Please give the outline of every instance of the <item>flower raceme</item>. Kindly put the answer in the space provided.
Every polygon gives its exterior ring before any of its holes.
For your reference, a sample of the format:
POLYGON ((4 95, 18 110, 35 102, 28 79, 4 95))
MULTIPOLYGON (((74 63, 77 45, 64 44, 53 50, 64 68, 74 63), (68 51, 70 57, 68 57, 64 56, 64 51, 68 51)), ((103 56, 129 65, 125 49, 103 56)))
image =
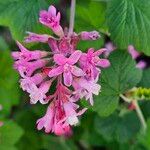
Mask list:
POLYGON ((68 30, 63 30, 60 24, 60 20, 61 16, 60 12, 57 13, 55 6, 50 6, 48 11, 42 10, 40 14, 39 22, 51 29, 58 37, 58 38, 46 34, 42 35, 30 32, 28 32, 28 36, 24 38, 26 43, 34 42, 38 42, 47 43, 49 46, 51 51, 43 51, 39 50, 31 51, 25 48, 21 43, 17 42, 20 52, 12 52, 12 56, 15 60, 14 67, 20 74, 22 78, 20 80, 20 85, 23 90, 29 93, 30 101, 31 104, 36 104, 38 101, 42 104, 49 104, 46 114, 41 118, 37 120, 37 129, 40 130, 44 128, 46 133, 50 133, 51 132, 57 135, 68 135, 72 134, 71 126, 77 125, 79 121, 78 117, 82 115, 87 109, 87 108, 80 109, 76 102, 84 98, 92 105, 94 104, 93 95, 98 95, 100 91, 101 86, 97 83, 101 72, 101 68, 109 67, 110 63, 107 59, 103 59, 99 57, 101 55, 107 50, 103 48, 96 51, 90 47, 87 53, 82 53, 82 51, 77 49, 77 45, 80 40, 95 40, 101 37, 97 31, 92 31, 90 32, 84 31, 78 34, 76 33, 68 34, 68 30), (53 88, 54 90, 50 90, 53 88))

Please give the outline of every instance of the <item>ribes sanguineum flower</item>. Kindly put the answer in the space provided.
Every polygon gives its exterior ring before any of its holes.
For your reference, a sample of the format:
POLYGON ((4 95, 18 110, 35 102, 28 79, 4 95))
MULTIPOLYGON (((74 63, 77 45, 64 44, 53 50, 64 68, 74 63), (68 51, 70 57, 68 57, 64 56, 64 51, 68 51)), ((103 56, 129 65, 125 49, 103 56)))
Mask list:
POLYGON ((13 52, 11 56, 15 59, 14 68, 21 74, 20 84, 21 88, 25 91, 29 93, 30 101, 31 104, 35 104, 39 102, 42 104, 49 104, 45 115, 37 121, 37 129, 40 130, 44 128, 46 133, 50 133, 51 132, 57 135, 67 135, 67 136, 72 134, 71 126, 79 124, 79 118, 88 108, 79 108, 81 107, 75 103, 83 98, 89 101, 90 105, 94 105, 93 95, 98 95, 100 91, 101 86, 97 83, 101 72, 101 68, 109 67, 110 63, 107 59, 102 58, 98 57, 103 54, 106 49, 102 49, 96 50, 93 48, 89 48, 88 51, 83 53, 81 50, 77 50, 77 45, 79 41, 84 40, 96 40, 101 37, 97 31, 84 31, 79 33, 71 32, 65 28, 65 30, 61 27, 60 22, 61 15, 54 6, 50 6, 48 10, 41 10, 40 13, 39 22, 48 27, 58 36, 57 38, 47 34, 40 34, 28 32, 28 36, 25 37, 25 43, 36 42, 40 42, 48 44, 50 51, 45 51, 39 50, 31 51, 25 48, 21 43, 17 42, 20 52, 13 52))
POLYGON ((63 34, 63 30, 61 26, 60 25, 60 16, 61 18, 60 13, 59 11, 57 14, 56 9, 55 7, 51 5, 48 10, 48 11, 43 10, 41 11, 40 12, 40 16, 39 20, 41 24, 42 22, 42 24, 47 26, 48 27, 52 29, 55 34, 62 37, 64 33, 63 34))
POLYGON ((54 56, 54 60, 57 65, 59 65, 59 66, 53 69, 49 72, 49 77, 57 76, 63 73, 64 83, 67 86, 71 86, 73 79, 73 75, 77 77, 79 77, 84 76, 84 72, 79 68, 76 66, 75 65, 78 61, 82 53, 80 52, 82 51, 76 51, 68 58, 64 57, 64 55, 60 54, 55 54, 54 56))

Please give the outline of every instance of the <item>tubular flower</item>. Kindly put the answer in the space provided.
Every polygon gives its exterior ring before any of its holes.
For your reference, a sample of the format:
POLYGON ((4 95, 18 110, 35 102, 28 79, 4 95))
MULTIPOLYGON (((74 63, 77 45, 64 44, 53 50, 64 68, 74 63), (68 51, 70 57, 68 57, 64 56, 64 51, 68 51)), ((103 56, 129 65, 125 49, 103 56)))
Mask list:
POLYGON ((44 129, 46 133, 53 133, 57 135, 71 135, 72 131, 71 126, 79 124, 79 117, 88 109, 86 108, 81 109, 79 105, 75 103, 83 98, 89 101, 91 105, 94 105, 93 95, 98 95, 100 91, 101 87, 97 82, 102 68, 109 67, 110 64, 108 60, 99 57, 106 49, 96 50, 90 47, 87 53, 82 53, 82 51, 76 49, 77 45, 80 40, 95 40, 101 37, 97 31, 92 31, 90 32, 84 31, 78 34, 74 32, 70 35, 67 30, 63 30, 60 24, 60 12, 57 13, 55 6, 50 6, 48 11, 43 10, 40 12, 40 16, 39 21, 44 25, 50 28, 59 38, 55 38, 50 35, 45 34, 41 35, 36 33, 28 32, 28 36, 26 36, 25 41, 27 43, 34 42, 38 42, 47 43, 50 48, 50 52, 38 50, 32 51, 27 49, 21 44, 17 42, 20 52, 12 52, 12 56, 15 60, 14 67, 21 75, 20 83, 20 87, 25 91, 29 93, 30 101, 31 104, 36 104, 38 101, 42 104, 49 104, 45 115, 41 118, 37 120, 37 129, 39 130, 44 129), (57 85, 54 89, 54 92, 51 91, 53 85, 57 85))

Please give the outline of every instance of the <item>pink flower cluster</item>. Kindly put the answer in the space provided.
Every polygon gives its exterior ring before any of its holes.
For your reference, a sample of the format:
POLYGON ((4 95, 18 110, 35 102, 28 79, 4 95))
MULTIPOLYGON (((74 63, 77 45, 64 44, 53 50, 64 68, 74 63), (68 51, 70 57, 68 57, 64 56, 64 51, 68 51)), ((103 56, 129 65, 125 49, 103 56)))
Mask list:
POLYGON ((77 45, 80 40, 95 40, 101 37, 97 31, 88 32, 84 31, 78 34, 74 32, 70 36, 67 30, 63 31, 62 27, 60 25, 60 18, 61 16, 59 12, 57 14, 55 6, 50 6, 48 11, 42 10, 40 14, 39 22, 48 27, 59 37, 55 38, 49 35, 44 34, 44 35, 28 32, 29 35, 25 38, 25 43, 35 42, 39 42, 48 43, 51 50, 50 52, 37 50, 33 51, 28 50, 24 46, 17 42, 17 44, 20 50, 19 52, 13 52, 11 56, 15 59, 14 67, 20 74, 22 78, 20 81, 21 88, 25 91, 29 93, 30 99, 30 104, 35 104, 39 101, 41 104, 45 104, 50 103, 47 110, 46 114, 41 118, 37 121, 37 129, 40 130, 44 127, 46 134, 51 132, 57 135, 70 135, 72 131, 71 126, 79 123, 78 116, 82 115, 88 108, 79 109, 79 105, 75 103, 83 98, 89 101, 92 106, 93 104, 93 95, 98 95, 100 91, 101 87, 98 83, 99 76, 101 72, 100 68, 107 68, 110 64, 107 59, 103 59, 99 57, 106 49, 101 49, 96 51, 92 48, 89 49, 87 53, 83 53, 79 50, 76 49, 77 45))

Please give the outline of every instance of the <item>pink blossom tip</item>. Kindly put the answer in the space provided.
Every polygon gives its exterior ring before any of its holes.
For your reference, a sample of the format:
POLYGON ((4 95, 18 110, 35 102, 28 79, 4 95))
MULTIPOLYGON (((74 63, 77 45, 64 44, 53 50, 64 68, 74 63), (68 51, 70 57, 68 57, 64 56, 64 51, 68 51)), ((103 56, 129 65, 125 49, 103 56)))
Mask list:
POLYGON ((84 31, 80 33, 80 36, 82 40, 96 40, 100 38, 100 34, 96 31, 86 32, 88 31, 84 31))

